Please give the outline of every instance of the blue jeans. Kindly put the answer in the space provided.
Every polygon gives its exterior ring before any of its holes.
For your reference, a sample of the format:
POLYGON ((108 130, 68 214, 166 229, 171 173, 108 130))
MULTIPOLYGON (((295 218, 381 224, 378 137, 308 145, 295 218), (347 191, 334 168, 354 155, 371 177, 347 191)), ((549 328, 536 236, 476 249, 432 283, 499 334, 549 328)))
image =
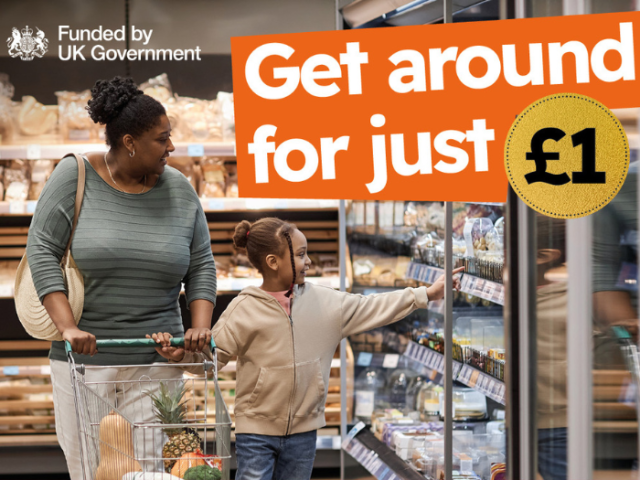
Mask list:
POLYGON ((238 467, 235 480, 309 480, 312 472, 316 451, 316 445, 317 431, 313 431, 286 436, 272 436, 253 434, 236 434, 236 453, 238 467))
POLYGON ((537 431, 538 435, 538 471, 545 480, 567 480, 567 443, 568 437, 567 432, 567 428, 554 428, 552 429, 540 429, 537 431))

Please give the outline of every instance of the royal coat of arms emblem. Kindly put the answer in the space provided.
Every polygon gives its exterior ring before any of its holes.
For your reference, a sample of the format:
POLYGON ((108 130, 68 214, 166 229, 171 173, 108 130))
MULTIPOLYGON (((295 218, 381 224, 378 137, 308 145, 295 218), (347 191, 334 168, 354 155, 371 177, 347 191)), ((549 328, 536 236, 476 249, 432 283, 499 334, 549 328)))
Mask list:
POLYGON ((43 31, 36 27, 37 33, 33 36, 33 30, 27 26, 20 31, 15 26, 12 30, 12 36, 7 39, 7 44, 9 48, 9 54, 12 58, 19 57, 25 61, 31 61, 35 57, 41 58, 48 51, 48 42, 43 31))

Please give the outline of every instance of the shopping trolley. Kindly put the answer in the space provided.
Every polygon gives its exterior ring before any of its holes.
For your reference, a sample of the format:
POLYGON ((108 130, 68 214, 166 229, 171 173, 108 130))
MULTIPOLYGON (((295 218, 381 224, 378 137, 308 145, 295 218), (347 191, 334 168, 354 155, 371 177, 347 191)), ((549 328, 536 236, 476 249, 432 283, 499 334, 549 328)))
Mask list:
MULTIPOLYGON (((176 480, 184 477, 188 468, 206 465, 212 468, 200 467, 215 479, 229 480, 231 455, 230 450, 231 420, 218 384, 215 342, 211 339, 212 361, 205 360, 201 363, 180 364, 158 363, 146 365, 100 366, 76 364, 71 351, 71 344, 65 342, 73 388, 84 480, 176 480), (162 419, 177 423, 162 423, 155 415, 157 407, 152 397, 164 398, 167 415, 162 419)), ((97 348, 157 347, 157 343, 151 339, 129 339, 125 340, 97 340, 97 348)), ((184 338, 172 338, 172 346, 184 346, 184 338)))

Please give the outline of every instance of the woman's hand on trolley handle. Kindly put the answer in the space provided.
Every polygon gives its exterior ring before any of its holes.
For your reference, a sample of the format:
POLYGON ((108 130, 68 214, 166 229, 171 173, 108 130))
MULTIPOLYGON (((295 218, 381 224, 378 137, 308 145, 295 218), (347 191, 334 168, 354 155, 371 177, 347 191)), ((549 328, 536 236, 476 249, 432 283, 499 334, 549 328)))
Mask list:
POLYGON ((94 356, 98 352, 96 342, 96 338, 93 334, 80 330, 76 324, 69 302, 65 293, 60 291, 56 291, 46 295, 43 300, 43 305, 58 330, 61 334, 64 340, 69 342, 74 353, 94 356))
MULTIPOLYGON (((429 301, 433 301, 438 300, 444 298, 445 282, 445 276, 441 275, 430 287, 427 288, 427 294, 429 301)), ((453 289, 459 292, 461 285, 460 278, 456 275, 464 271, 464 267, 460 267, 453 270, 452 274, 453 276, 453 289)))
POLYGON ((172 334, 159 332, 151 335, 146 334, 146 338, 152 338, 156 343, 161 344, 156 349, 157 353, 168 360, 176 362, 180 362, 184 359, 185 353, 185 349, 181 347, 175 347, 171 346, 170 342, 172 334))
POLYGON ((93 334, 83 331, 76 327, 65 329, 62 333, 63 340, 67 341, 71 344, 72 350, 74 353, 93 356, 98 352, 96 344, 96 338, 93 334))

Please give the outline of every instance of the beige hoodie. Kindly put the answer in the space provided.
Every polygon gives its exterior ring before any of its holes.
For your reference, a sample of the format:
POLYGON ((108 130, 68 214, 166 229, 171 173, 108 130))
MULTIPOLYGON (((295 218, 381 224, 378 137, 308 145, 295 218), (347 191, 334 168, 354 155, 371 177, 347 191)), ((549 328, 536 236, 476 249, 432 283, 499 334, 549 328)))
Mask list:
POLYGON ((214 338, 218 348, 218 357, 220 369, 234 356, 238 356, 235 410, 236 432, 280 436, 311 431, 325 426, 324 409, 327 393, 332 357, 342 338, 389 324, 399 320, 419 308, 426 308, 428 300, 426 287, 412 288, 381 294, 365 296, 340 292, 330 288, 306 283, 295 288, 292 298, 291 318, 274 297, 257 287, 247 287, 231 302, 213 329, 214 338))

